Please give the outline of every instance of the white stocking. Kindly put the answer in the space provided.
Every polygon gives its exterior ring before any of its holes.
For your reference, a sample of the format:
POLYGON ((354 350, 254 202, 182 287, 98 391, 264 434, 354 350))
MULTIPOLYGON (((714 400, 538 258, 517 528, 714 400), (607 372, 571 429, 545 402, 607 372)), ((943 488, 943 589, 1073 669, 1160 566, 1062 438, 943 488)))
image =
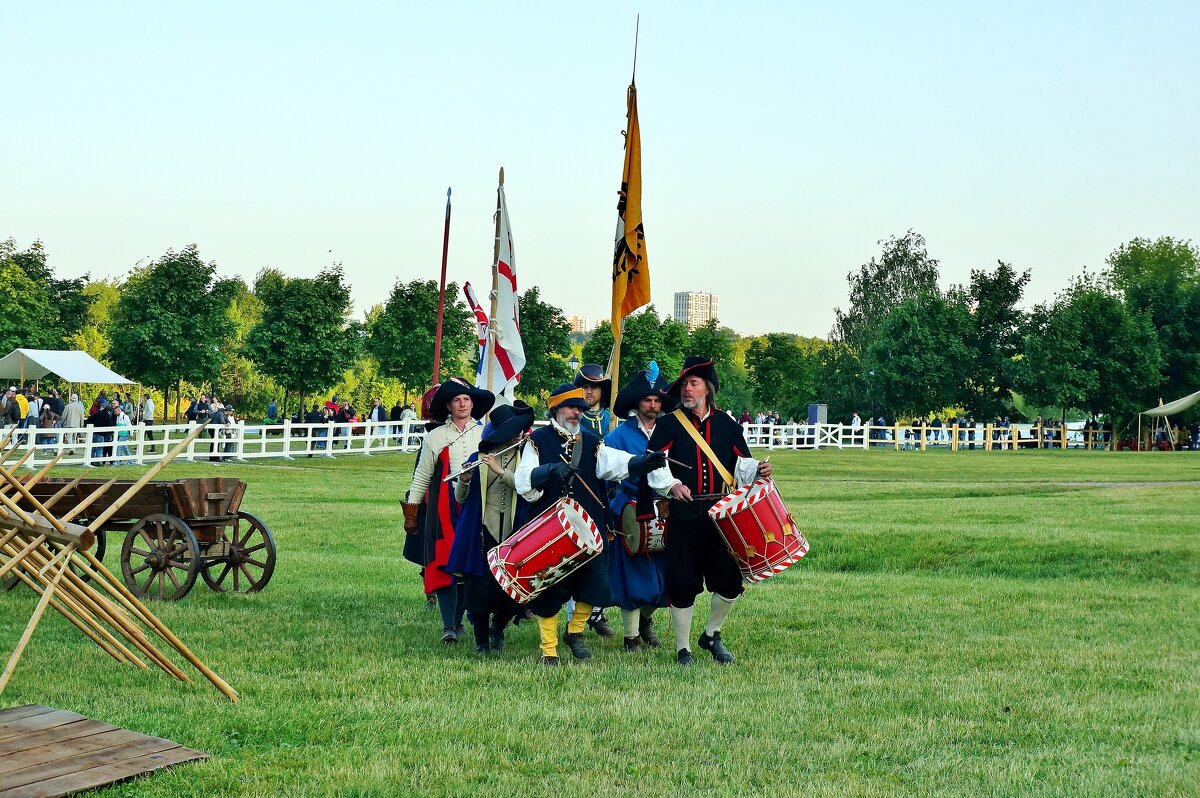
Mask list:
POLYGON ((686 608, 671 607, 671 614, 676 644, 676 651, 690 649, 690 632, 694 605, 686 608))
POLYGON ((640 609, 622 610, 622 623, 625 638, 630 638, 637 637, 640 632, 640 609))
POLYGON ((735 600, 725 598, 715 593, 711 596, 711 604, 710 617, 705 629, 705 634, 711 636, 716 632, 720 631, 723 622, 728 615, 732 608, 735 600))

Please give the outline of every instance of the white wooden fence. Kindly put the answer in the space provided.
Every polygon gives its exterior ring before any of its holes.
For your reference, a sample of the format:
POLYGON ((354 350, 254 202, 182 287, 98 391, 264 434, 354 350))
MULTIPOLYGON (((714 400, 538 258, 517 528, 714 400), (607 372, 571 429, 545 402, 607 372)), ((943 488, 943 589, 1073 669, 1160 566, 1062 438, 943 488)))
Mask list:
MULTIPOLYGON (((378 454, 417 451, 424 433, 423 421, 401 422, 354 422, 350 424, 297 424, 287 421, 274 425, 242 422, 208 429, 189 444, 179 461, 212 462, 378 454)), ((1028 425, 931 428, 852 426, 841 424, 746 424, 743 429, 751 447, 771 449, 925 449, 939 447, 955 450, 1036 448, 1101 448, 1098 434, 1089 442, 1081 430, 1067 430, 1065 435, 1049 436, 1049 430, 1028 425)), ((18 450, 9 454, 9 460, 24 457, 24 467, 35 468, 62 453, 59 464, 81 466, 140 465, 158 460, 172 444, 184 438, 197 425, 191 423, 173 425, 36 429, 14 430, 5 448, 18 450)))

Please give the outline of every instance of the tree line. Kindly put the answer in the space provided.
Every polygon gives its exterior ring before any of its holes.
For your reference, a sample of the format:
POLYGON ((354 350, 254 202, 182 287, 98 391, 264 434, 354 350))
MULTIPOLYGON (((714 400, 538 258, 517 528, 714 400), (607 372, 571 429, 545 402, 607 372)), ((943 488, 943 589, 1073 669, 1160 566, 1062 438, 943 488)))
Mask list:
MULTIPOLYGON (((653 358, 667 375, 676 374, 686 354, 703 353, 713 357, 722 385, 720 404, 735 411, 776 410, 785 418, 805 418, 810 402, 826 402, 833 420, 858 412, 895 419, 952 409, 980 419, 1055 411, 1129 416, 1139 409, 1200 390, 1200 252, 1190 241, 1133 239, 1114 250, 1099 273, 1082 272, 1053 301, 1025 310, 1020 306, 1031 275, 1006 263, 971 271, 969 283, 940 288, 939 263, 920 234, 913 231, 880 242, 881 252, 848 276, 849 300, 826 339, 783 332, 744 337, 715 321, 691 331, 650 307, 626 319, 620 373, 633 374, 653 358)), ((431 379, 438 291, 434 280, 397 281, 385 301, 368 309, 361 321, 352 318, 349 288, 340 265, 332 265, 313 278, 290 277, 277 269, 263 269, 250 286, 238 278, 222 278, 193 245, 137 267, 122 281, 57 278, 39 241, 21 251, 12 240, 0 243, 0 348, 79 348, 124 374, 164 393, 164 405, 208 387, 252 416, 274 397, 290 408, 332 391, 365 408, 374 396, 414 401, 431 379)), ((607 363, 613 337, 606 321, 581 343, 573 343, 566 317, 533 287, 520 296, 522 331, 527 360, 518 394, 537 406, 551 387, 572 377, 567 360, 574 351, 586 362, 607 363)), ((453 282, 446 294, 442 374, 473 375, 477 350, 475 321, 453 282)))

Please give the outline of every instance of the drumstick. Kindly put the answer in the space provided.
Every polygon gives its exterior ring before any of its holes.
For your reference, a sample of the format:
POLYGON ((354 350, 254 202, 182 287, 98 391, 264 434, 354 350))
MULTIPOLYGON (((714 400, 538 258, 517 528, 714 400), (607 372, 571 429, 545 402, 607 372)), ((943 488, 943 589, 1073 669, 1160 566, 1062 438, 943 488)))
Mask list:
MULTIPOLYGON (((601 507, 606 507, 605 503, 601 501, 582 478, 580 474, 574 473, 571 478, 579 478, 580 483, 592 497, 601 507)), ((570 465, 570 461, 564 455, 560 455, 560 458, 566 463, 570 465)))
POLYGON ((669 463, 677 465, 684 468, 690 469, 694 469, 694 466, 675 460, 671 458, 667 457, 666 460, 669 463))

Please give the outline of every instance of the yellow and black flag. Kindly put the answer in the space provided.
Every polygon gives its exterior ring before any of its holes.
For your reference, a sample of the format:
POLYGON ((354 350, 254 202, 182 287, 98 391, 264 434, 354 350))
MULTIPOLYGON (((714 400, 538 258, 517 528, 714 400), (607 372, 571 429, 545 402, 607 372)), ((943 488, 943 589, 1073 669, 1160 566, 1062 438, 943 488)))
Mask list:
MULTIPOLYGON (((624 167, 619 195, 612 278, 611 326, 614 337, 614 354, 619 353, 622 319, 650 302, 650 282, 642 217, 641 143, 638 120, 636 87, 632 84, 628 88, 628 121, 626 134, 624 167)), ((617 365, 614 361, 610 366, 610 375, 617 365)))

